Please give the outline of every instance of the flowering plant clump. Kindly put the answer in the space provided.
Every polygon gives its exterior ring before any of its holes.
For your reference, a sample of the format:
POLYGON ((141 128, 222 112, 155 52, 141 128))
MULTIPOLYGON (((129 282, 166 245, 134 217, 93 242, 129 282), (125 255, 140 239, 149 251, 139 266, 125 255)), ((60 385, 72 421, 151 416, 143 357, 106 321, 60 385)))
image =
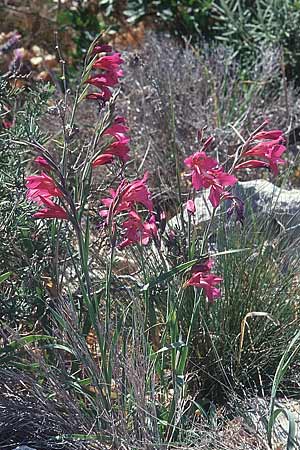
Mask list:
MULTIPOLYGON (((268 168, 277 176, 278 166, 284 163, 281 156, 285 150, 283 134, 280 130, 265 131, 264 127, 269 123, 265 121, 245 142, 236 156, 234 163, 227 171, 216 159, 208 154, 214 141, 212 136, 203 141, 203 132, 199 130, 198 137, 202 148, 183 161, 190 171, 191 181, 194 192, 208 189, 208 199, 215 211, 225 199, 232 204, 227 211, 228 218, 235 212, 238 220, 243 224, 244 218, 243 201, 228 191, 239 181, 233 173, 247 168, 268 168)), ((144 246, 149 244, 152 239, 158 240, 158 226, 150 193, 147 183, 148 173, 142 179, 130 181, 123 177, 116 189, 109 188, 110 197, 101 198, 100 216, 104 218, 109 231, 114 238, 111 242, 115 242, 119 233, 119 241, 117 247, 121 250, 136 244, 144 246)), ((43 218, 72 219, 72 215, 76 214, 75 200, 70 203, 71 193, 67 193, 60 183, 55 180, 54 175, 65 185, 63 171, 58 169, 56 165, 44 155, 39 155, 34 161, 44 171, 39 175, 32 175, 27 178, 27 198, 43 207, 32 217, 43 218), (56 198, 61 204, 52 202, 56 198)), ((98 88, 100 92, 87 93, 85 99, 96 100, 105 104, 111 100, 113 92, 123 74, 121 66, 124 62, 120 54, 113 51, 111 45, 95 45, 90 55, 94 58, 89 68, 101 72, 84 76, 84 83, 98 88)), ((104 127, 100 134, 102 139, 106 143, 99 154, 95 153, 89 162, 91 169, 118 161, 124 164, 129 160, 129 128, 124 117, 116 115, 112 118, 110 123, 104 127)), ((209 259, 206 264, 192 266, 192 277, 185 283, 185 287, 192 286, 201 288, 210 302, 221 295, 221 291, 216 287, 223 279, 209 272, 213 264, 209 259)), ((193 196, 185 204, 189 216, 194 216, 196 209, 193 196)), ((73 216, 73 222, 77 220, 73 216)))
MULTIPOLYGON (((200 148, 184 160, 191 182, 188 188, 178 184, 181 227, 172 229, 166 222, 166 213, 151 192, 148 173, 131 175, 130 170, 130 146, 129 127, 124 116, 117 113, 115 104, 124 61, 119 53, 115 53, 109 45, 95 44, 88 53, 69 121, 67 115, 68 108, 57 108, 62 124, 62 142, 53 140, 62 154, 59 163, 48 149, 35 140, 24 142, 38 152, 34 161, 40 173, 27 176, 27 199, 36 204, 39 209, 32 214, 35 219, 57 219, 50 224, 53 239, 56 286, 55 296, 63 306, 69 305, 73 312, 59 322, 63 338, 79 329, 79 337, 71 345, 71 378, 78 378, 77 386, 84 386, 90 396, 88 404, 95 405, 97 417, 101 417, 101 426, 114 436, 110 427, 119 421, 119 405, 124 405, 125 416, 139 414, 140 395, 144 391, 146 405, 162 402, 160 417, 168 417, 168 422, 162 421, 163 437, 168 443, 175 442, 174 436, 179 428, 177 418, 184 402, 190 402, 187 386, 187 374, 195 370, 199 362, 192 359, 206 354, 197 343, 211 343, 211 330, 205 321, 213 317, 214 324, 218 322, 218 307, 228 302, 228 271, 222 271, 222 256, 242 250, 228 248, 218 254, 210 243, 212 227, 217 215, 225 220, 234 214, 242 226, 245 220, 244 202, 234 191, 240 171, 255 168, 266 168, 277 176, 285 148, 283 134, 280 130, 266 131, 267 120, 243 141, 234 154, 221 163, 213 153, 213 136, 204 140, 202 130, 198 134, 200 148), (78 105, 84 100, 93 100, 97 107, 97 123, 84 143, 77 140, 75 119, 78 105), (196 223, 196 197, 200 192, 207 196, 211 211, 210 218, 198 227, 196 223), (125 375, 127 360, 131 356, 134 369, 146 371, 133 375, 144 384, 142 389, 125 375), (91 336, 96 340, 97 355, 82 356, 82 348, 91 336), (68 254, 60 255, 61 235, 73 237, 63 248, 67 248, 68 254), (74 275, 77 283, 70 283, 63 270, 66 266, 74 275), (143 348, 143 363, 139 365, 137 347, 143 348), (65 325, 71 317, 70 333, 66 332, 65 325), (118 272, 119 260, 125 263, 118 272), (172 393, 169 388, 170 378, 172 374, 172 393), (162 380, 162 385, 156 386, 156 379, 162 380), (89 93, 90 86, 99 90, 89 93), (77 157, 79 147, 84 149, 77 157), (146 400, 152 393, 151 402, 146 400), (118 363, 113 359, 118 354, 118 363), (117 398, 118 409, 114 407, 117 398)), ((153 413, 152 408, 143 423, 147 424, 153 413)), ((68 349, 64 344, 57 348, 68 349)), ((185 409, 189 412, 190 404, 185 409)))
MULTIPOLYGON (((209 193, 208 198, 214 210, 218 208, 222 202, 226 200, 231 202, 231 206, 227 209, 227 216, 230 217, 235 211, 238 222, 244 223, 244 204, 241 199, 231 194, 227 189, 235 185, 239 181, 232 173, 242 169, 255 168, 267 168, 271 170, 275 176, 278 174, 278 165, 284 164, 284 160, 280 157, 286 149, 284 143, 283 132, 280 130, 273 130, 267 131, 263 129, 268 123, 267 119, 245 142, 236 156, 234 163, 227 173, 217 160, 208 155, 207 151, 214 141, 213 137, 209 137, 203 144, 201 149, 185 159, 184 163, 191 171, 191 179, 194 190, 209 189, 209 193), (243 160, 249 157, 254 157, 259 159, 243 160)), ((212 264, 207 263, 204 270, 195 270, 192 267, 193 277, 184 285, 202 287, 209 301, 220 296, 220 290, 213 287, 223 279, 208 273, 212 264)), ((186 205, 187 213, 192 216, 195 212, 195 205, 192 199, 189 199, 186 205)), ((201 131, 199 134, 201 143, 203 134, 201 131)))

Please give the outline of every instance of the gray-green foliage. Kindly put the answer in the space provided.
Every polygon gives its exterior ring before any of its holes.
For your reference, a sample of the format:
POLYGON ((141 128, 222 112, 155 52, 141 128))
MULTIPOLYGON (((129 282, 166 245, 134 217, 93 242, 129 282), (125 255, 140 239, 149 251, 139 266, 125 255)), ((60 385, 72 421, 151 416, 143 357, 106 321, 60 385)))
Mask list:
POLYGON ((13 325, 17 319, 28 317, 34 319, 43 291, 40 276, 48 274, 47 254, 50 250, 45 225, 35 222, 32 218, 32 207, 25 198, 25 175, 28 149, 15 144, 21 135, 33 138, 43 138, 38 126, 38 120, 45 107, 49 95, 48 88, 33 88, 27 91, 14 89, 7 80, 0 79, 0 100, 1 116, 5 119, 8 115, 11 121, 13 117, 13 125, 10 129, 0 128, 0 225, 1 235, 0 258, 0 273, 11 272, 11 276, 0 285, 0 319, 8 325, 13 325))
POLYGON ((299 59, 300 52, 299 39, 300 2, 287 0, 259 0, 255 1, 243 0, 219 0, 214 2, 215 19, 214 26, 214 35, 216 39, 231 46, 240 57, 244 66, 248 74, 249 67, 254 63, 264 50, 264 47, 272 45, 283 48, 284 61, 289 63, 289 67, 294 77, 298 77, 299 59))

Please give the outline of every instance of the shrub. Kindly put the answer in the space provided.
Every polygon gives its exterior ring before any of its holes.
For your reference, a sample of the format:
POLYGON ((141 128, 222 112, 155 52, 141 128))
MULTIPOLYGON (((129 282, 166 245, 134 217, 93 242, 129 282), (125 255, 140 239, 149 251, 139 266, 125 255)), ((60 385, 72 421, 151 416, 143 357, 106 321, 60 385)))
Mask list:
POLYGON ((1 144, 0 167, 1 210, 0 216, 2 240, 0 254, 0 273, 9 273, 9 278, 0 288, 1 294, 0 315, 2 323, 14 327, 20 320, 27 321, 29 330, 35 321, 45 310, 45 287, 47 283, 47 278, 51 276, 52 255, 49 236, 45 224, 34 223, 31 218, 31 209, 26 199, 24 186, 25 174, 25 168, 28 161, 28 152, 18 145, 18 139, 28 137, 44 141, 45 137, 38 129, 37 122, 53 90, 37 86, 26 92, 12 87, 8 80, 0 79, 0 86, 1 123, 0 140, 1 144), (16 143, 12 143, 13 136, 16 143))
POLYGON ((288 74, 291 79, 298 79, 299 55, 299 32, 298 28, 300 9, 299 2, 291 2, 287 0, 260 0, 256 2, 252 2, 247 0, 220 0, 213 3, 216 14, 216 20, 214 26, 216 39, 228 44, 234 48, 236 52, 240 57, 246 71, 261 53, 264 46, 274 45, 283 49, 283 65, 288 63, 288 74))

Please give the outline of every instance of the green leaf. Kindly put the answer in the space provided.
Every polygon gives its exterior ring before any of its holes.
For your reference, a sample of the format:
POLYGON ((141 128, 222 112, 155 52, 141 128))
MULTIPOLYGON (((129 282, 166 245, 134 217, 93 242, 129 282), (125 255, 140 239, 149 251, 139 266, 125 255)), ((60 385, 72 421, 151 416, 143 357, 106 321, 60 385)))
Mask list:
POLYGON ((181 264, 168 271, 163 273, 151 281, 147 284, 143 286, 141 290, 144 291, 155 286, 156 285, 161 283, 167 280, 180 273, 181 273, 190 268, 197 263, 199 263, 207 258, 203 257, 204 258, 196 259, 181 264))
POLYGON ((287 450, 292 450, 294 447, 294 440, 295 432, 293 422, 290 413, 282 408, 275 410, 275 401, 278 388, 282 380, 290 366, 293 360, 300 349, 300 343, 298 342, 300 338, 300 330, 294 336, 288 347, 284 353, 277 367, 272 386, 271 395, 270 408, 270 412, 267 427, 268 442, 271 447, 272 440, 272 432, 276 418, 281 413, 285 414, 289 421, 289 430, 287 446, 287 450))
POLYGON ((151 355, 151 357, 156 355, 162 353, 169 351, 173 349, 178 349, 186 346, 186 343, 185 343, 181 341, 177 341, 179 342, 172 343, 163 347, 151 355))
POLYGON ((25 336, 13 341, 7 345, 3 347, 0 351, 0 361, 3 362, 6 358, 6 357, 11 355, 16 351, 26 346, 35 342, 50 340, 55 340, 56 338, 51 336, 45 335, 28 335, 30 336, 25 336))
POLYGON ((11 276, 12 272, 6 272, 7 273, 3 273, 1 276, 0 274, 0 284, 7 280, 10 276, 11 276))

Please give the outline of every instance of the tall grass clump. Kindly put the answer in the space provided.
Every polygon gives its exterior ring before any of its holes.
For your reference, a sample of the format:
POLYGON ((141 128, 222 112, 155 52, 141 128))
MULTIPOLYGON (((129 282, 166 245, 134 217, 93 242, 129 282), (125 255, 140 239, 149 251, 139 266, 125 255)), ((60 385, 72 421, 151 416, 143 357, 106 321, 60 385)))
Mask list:
MULTIPOLYGON (((133 165, 128 126, 124 117, 116 112, 123 61, 122 55, 97 39, 87 52, 78 86, 73 96, 67 88, 65 62, 61 59, 65 94, 51 106, 51 116, 61 127, 55 136, 41 134, 34 107, 24 128, 17 126, 20 119, 16 111, 13 123, 6 127, 2 137, 9 147, 34 156, 26 168, 24 205, 32 214, 27 231, 31 244, 39 229, 38 243, 43 244, 50 270, 43 275, 44 289, 39 290, 39 305, 43 309, 33 325, 25 319, 25 327, 11 326, 10 335, 5 337, 0 353, 0 363, 10 380, 24 372, 29 386, 36 380, 35 401, 44 395, 53 417, 60 424, 56 432, 48 421, 40 433, 47 448, 64 448, 68 443, 101 448, 166 448, 177 445, 191 445, 202 439, 198 431, 210 415, 212 401, 226 402, 232 389, 239 390, 247 381, 250 386, 259 386, 272 375, 286 345, 298 325, 294 299, 290 294, 293 287, 294 268, 291 264, 284 270, 277 262, 287 254, 283 235, 273 240, 265 225, 250 220, 243 201, 234 190, 240 176, 248 170, 269 170, 275 177, 284 163, 285 141, 282 130, 267 130, 268 120, 263 121, 252 132, 242 133, 233 127, 239 139, 235 149, 220 158, 214 148, 214 137, 198 126, 194 150, 182 160, 175 139, 171 140, 178 199, 178 226, 167 223, 167 213, 150 191, 151 175, 143 171, 143 163, 133 177, 129 170, 133 165), (95 105, 96 120, 83 129, 79 112, 89 102, 95 105), (196 222, 198 196, 203 196, 212 213, 205 221, 196 222), (73 404, 69 412, 64 406, 64 397, 66 405, 73 404), (274 339, 279 345, 275 354, 274 339)), ((25 424, 28 417, 24 408, 19 423, 24 425, 23 439, 16 433, 15 443, 38 445, 38 439, 25 424)), ((1 287, 6 296, 11 278, 2 279, 1 287)), ((175 113, 171 105, 171 119, 176 129, 175 113)), ((12 406, 18 400, 12 395, 12 406)))

